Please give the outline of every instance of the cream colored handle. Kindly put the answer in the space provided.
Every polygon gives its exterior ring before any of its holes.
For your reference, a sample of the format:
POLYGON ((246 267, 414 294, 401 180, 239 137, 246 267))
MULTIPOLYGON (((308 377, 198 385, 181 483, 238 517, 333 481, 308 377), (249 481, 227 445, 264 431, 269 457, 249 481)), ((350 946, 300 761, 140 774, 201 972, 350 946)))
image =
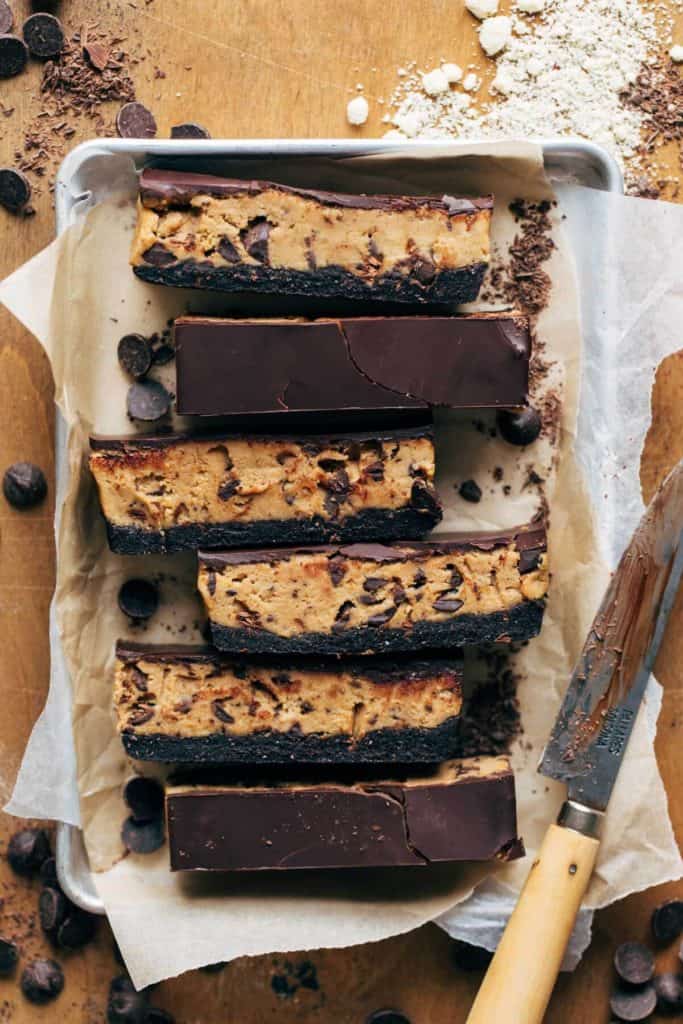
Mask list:
POLYGON ((554 986, 582 899, 592 874, 600 842, 571 829, 552 824, 548 830, 514 910, 467 1019, 467 1024, 541 1024, 554 986))

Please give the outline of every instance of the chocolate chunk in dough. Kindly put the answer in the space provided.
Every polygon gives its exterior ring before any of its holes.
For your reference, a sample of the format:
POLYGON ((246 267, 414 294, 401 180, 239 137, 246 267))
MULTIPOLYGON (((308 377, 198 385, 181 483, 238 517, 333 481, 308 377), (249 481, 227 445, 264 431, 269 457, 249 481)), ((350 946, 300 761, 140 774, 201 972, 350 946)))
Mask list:
POLYGON ((622 1022, 639 1022, 647 1020, 653 1012, 657 1004, 657 996, 653 983, 647 983, 639 987, 627 986, 622 986, 614 990, 610 999, 610 1009, 622 1022))
POLYGON ((128 580, 121 586, 118 596, 118 603, 121 611, 131 619, 138 622, 148 619, 156 612, 159 601, 159 595, 156 586, 148 580, 137 578, 128 580))
POLYGON ((47 482, 43 472, 38 466, 28 462, 17 462, 6 470, 3 479, 3 492, 6 499, 14 508, 29 509, 43 501, 47 493, 47 482))
POLYGON ((626 942, 617 947, 614 956, 614 966, 620 978, 628 984, 640 985, 651 980, 654 974, 655 965, 653 953, 645 946, 637 942, 626 942))
POLYGON ((0 168, 0 204, 11 213, 20 213, 29 201, 31 194, 31 185, 25 174, 13 168, 0 168))
POLYGON ((201 125, 195 122, 188 122, 177 125, 171 127, 171 138, 176 139, 186 139, 207 138, 211 137, 209 131, 201 125))
POLYGON ((0 938, 0 974, 5 976, 11 973, 15 968, 19 959, 19 950, 17 946, 13 941, 4 938, 0 938))
POLYGON ((146 263, 159 267, 167 266, 175 262, 175 257, 165 246, 160 243, 155 243, 144 252, 143 257, 146 263))
POLYGON ((463 482, 459 488, 459 495, 465 500, 472 503, 476 503, 480 502, 482 495, 481 489, 475 480, 470 479, 463 482))
POLYGON ((136 776, 129 780, 124 789, 124 799, 131 812, 131 816, 137 823, 153 820, 162 816, 164 803, 164 792, 162 786, 153 778, 142 776, 136 776))
POLYGON ((519 446, 525 446, 535 441, 541 432, 542 422, 539 412, 533 406, 529 406, 519 411, 500 411, 497 416, 497 425, 501 435, 508 443, 519 446))
POLYGON ((683 931, 683 899, 671 899, 658 906, 652 914, 651 925, 654 936, 658 943, 667 944, 674 942, 683 931))
POLYGON ((151 379, 137 381, 130 387, 127 397, 127 409, 128 415, 131 419, 146 422, 153 422, 159 420, 168 413, 171 405, 171 396, 161 383, 151 379))
POLYGON ((30 828, 18 831, 10 839, 7 851, 7 859, 12 869, 16 874, 24 876, 33 876, 51 854, 48 834, 42 829, 30 828))
POLYGON ((15 76, 25 69, 28 59, 28 49, 24 42, 17 36, 6 34, 8 35, 0 35, 0 78, 7 78, 15 76))
POLYGON ((268 242, 270 231, 270 225, 265 218, 259 217, 250 222, 247 228, 240 233, 242 242, 248 254, 254 259, 262 263, 268 263, 268 242))
POLYGON ((61 966, 53 959, 36 959, 27 965, 21 976, 21 989, 25 997, 34 1004, 45 1004, 56 998, 62 992, 64 985, 64 976, 61 966))
POLYGON ((131 816, 124 823, 121 834, 122 840, 128 850, 135 853, 145 854, 154 852, 162 847, 164 843, 164 830, 163 821, 159 818, 144 822, 138 822, 131 816))
POLYGON ((153 114, 140 102, 134 101, 124 104, 119 110, 116 117, 116 127, 119 135, 123 138, 154 138, 157 133, 157 125, 153 114))
POLYGON ((61 24, 57 18, 48 13, 35 13, 24 21, 22 31, 24 40, 32 57, 43 59, 51 59, 57 57, 64 47, 64 34, 61 24))
POLYGON ((11 9, 6 0, 0 0, 0 35, 4 35, 10 33, 13 25, 13 14, 11 9))
POLYGON ((119 362, 122 368, 133 377, 137 379, 144 377, 151 367, 152 361, 152 350, 147 338, 138 333, 131 333, 122 337, 118 343, 117 354, 119 362))

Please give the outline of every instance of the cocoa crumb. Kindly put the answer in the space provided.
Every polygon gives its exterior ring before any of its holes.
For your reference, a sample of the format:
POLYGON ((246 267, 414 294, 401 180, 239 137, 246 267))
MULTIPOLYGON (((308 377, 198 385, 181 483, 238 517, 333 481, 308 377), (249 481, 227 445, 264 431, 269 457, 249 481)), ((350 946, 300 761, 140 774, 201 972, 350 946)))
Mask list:
MULTIPOLYGON (((683 139, 683 79, 676 65, 670 60, 657 60, 643 65, 635 80, 620 92, 620 100, 625 107, 637 111, 643 118, 643 141, 638 150, 639 164, 642 169, 652 165, 651 155, 656 148, 671 142, 680 143, 683 139)), ((658 198, 662 191, 662 185, 649 182, 646 176, 640 175, 629 182, 629 192, 648 198, 658 198)), ((683 157, 679 152, 679 164, 683 167, 683 157)))
POLYGON ((466 704, 461 718, 458 756, 466 757, 482 755, 494 755, 507 753, 510 749, 512 742, 522 731, 520 707, 516 692, 521 677, 510 668, 509 654, 493 651, 485 656, 487 677, 474 691, 466 704))

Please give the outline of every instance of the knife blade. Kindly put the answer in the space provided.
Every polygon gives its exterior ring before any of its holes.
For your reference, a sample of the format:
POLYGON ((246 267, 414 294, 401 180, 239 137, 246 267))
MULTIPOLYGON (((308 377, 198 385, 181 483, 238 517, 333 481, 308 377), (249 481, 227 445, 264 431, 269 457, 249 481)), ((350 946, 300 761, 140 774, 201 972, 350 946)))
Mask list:
POLYGON ((541 1024, 581 902, 590 881, 598 852, 600 825, 621 766, 642 698, 661 643, 683 574, 683 459, 664 480, 645 512, 609 584, 580 655, 539 765, 540 773, 567 783, 568 796, 555 823, 550 825, 468 1017, 467 1024, 489 1024, 504 1020, 509 1024, 541 1024))

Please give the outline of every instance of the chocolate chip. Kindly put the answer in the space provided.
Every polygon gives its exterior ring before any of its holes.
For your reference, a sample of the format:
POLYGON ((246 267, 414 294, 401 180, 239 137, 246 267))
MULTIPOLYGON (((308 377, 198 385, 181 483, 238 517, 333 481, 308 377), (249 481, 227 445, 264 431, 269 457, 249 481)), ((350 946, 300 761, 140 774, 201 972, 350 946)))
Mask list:
POLYGON ((34 1004, 45 1004, 56 998, 62 992, 64 985, 64 976, 61 966, 55 961, 51 959, 37 959, 28 964, 21 976, 21 989, 25 997, 34 1004))
POLYGON ((44 829, 29 828, 18 831, 10 839, 7 851, 8 862, 15 873, 24 876, 31 876, 37 872, 45 861, 51 854, 49 838, 44 829))
POLYGON ((129 716, 128 721, 128 726, 136 727, 146 723, 152 719, 155 713, 153 708, 146 707, 132 712, 129 716))
POLYGON ((501 435, 508 443, 519 446, 525 446, 536 440, 540 434, 542 423, 540 415, 536 409, 529 405, 520 411, 501 410, 497 413, 497 426, 501 435))
POLYGON ((139 692, 144 693, 148 692, 148 677, 143 671, 136 666, 131 666, 129 670, 129 677, 132 681, 134 686, 139 692))
POLYGON ((47 13, 36 13, 27 18, 22 27, 23 38, 32 56, 41 59, 51 59, 57 57, 64 47, 64 34, 61 24, 57 18, 47 13))
POLYGON ((9 467, 5 472, 3 479, 3 492, 6 499, 13 507, 25 509, 36 505, 43 501, 47 493, 47 482, 42 470, 34 464, 27 462, 17 462, 9 467))
POLYGON ((651 925, 654 936, 659 943, 668 944, 673 943, 683 931, 683 899, 671 899, 658 906, 652 914, 651 925))
POLYGON ((58 887, 58 879, 56 865, 56 861, 54 857, 48 857, 41 866, 39 872, 39 876, 43 884, 44 885, 49 886, 58 887))
POLYGON ((7 78, 15 76, 25 69, 28 59, 28 49, 23 41, 17 36, 7 34, 0 36, 0 78, 7 78))
POLYGON ((420 567, 415 572, 411 586, 416 589, 419 589, 424 586, 427 581, 427 576, 425 572, 420 567))
POLYGON ((171 396, 161 383, 151 379, 141 381, 136 381, 129 389, 127 397, 127 408, 128 416, 132 419, 147 422, 155 422, 167 414, 171 405, 171 396))
POLYGON ((225 501, 229 500, 237 491, 240 485, 239 479, 234 478, 222 482, 219 486, 217 493, 218 498, 225 501))
POLYGON ((81 948, 90 942, 94 938, 97 928, 97 917, 76 906, 71 906, 65 919, 59 927, 57 933, 57 942, 60 947, 70 950, 75 950, 81 948))
POLYGON ((218 973, 225 969, 227 962, 220 961, 215 963, 202 966, 202 967, 198 969, 206 973, 218 973))
POLYGON ((444 595, 439 597, 433 604, 432 608, 436 611, 446 613, 455 613, 461 608, 464 602, 463 601, 453 597, 448 597, 444 595))
POLYGON ((476 970, 485 970, 491 961, 493 953, 482 947, 464 942, 459 940, 454 940, 451 945, 451 957, 455 966, 465 971, 476 970))
POLYGON ((134 378, 143 378, 150 368, 152 363, 152 351, 148 340, 140 334, 132 333, 124 336, 120 339, 117 349, 118 360, 122 368, 134 378))
POLYGON ((19 959, 19 950, 16 944, 9 939, 0 938, 0 975, 9 975, 15 968, 19 959))
POLYGON ((186 139, 207 138, 211 137, 209 131, 201 125, 195 122, 188 122, 177 125, 171 127, 170 137, 176 139, 186 139))
POLYGON ((131 812, 131 815, 136 822, 148 821, 159 817, 163 814, 164 800, 164 794, 163 787, 153 778, 141 776, 135 776, 126 783, 123 793, 124 800, 131 812))
POLYGON ((367 577, 363 583, 363 589, 369 593, 374 594, 388 583, 388 580, 378 577, 367 577))
POLYGON ((366 1020, 366 1024, 411 1024, 410 1019, 399 1011, 392 1009, 380 1009, 371 1014, 366 1020))
POLYGON ((174 1024, 175 1020, 171 1013, 158 1007, 150 1007, 147 1012, 145 1019, 145 1024, 174 1024))
POLYGON ((368 618, 367 623, 369 627, 378 627, 382 626, 391 620, 394 616, 397 610, 396 606, 390 606, 390 607, 374 614, 368 618))
POLYGON ((657 1008, 664 1013, 671 1013, 683 1010, 683 979, 680 975, 668 972, 655 976, 653 982, 657 999, 657 1008))
POLYGON ((0 35, 4 35, 11 32, 13 21, 13 15, 8 3, 4 0, 0 0, 0 35))
POLYGON ((317 978, 317 971, 315 965, 309 960, 304 960, 296 966, 295 973, 301 987, 307 988, 314 991, 319 989, 319 982, 317 978))
POLYGON ((220 255, 229 263, 236 263, 240 262, 240 257, 238 252, 234 245, 228 237, 224 236, 219 240, 217 248, 220 255))
POLYGON ((413 507, 427 511, 435 515, 440 515, 441 511, 441 504, 434 488, 429 484, 421 479, 415 479, 411 488, 411 503, 413 507))
POLYGON ((614 990, 610 999, 610 1009, 622 1022, 638 1022, 645 1021, 655 1009, 657 1002, 657 996, 652 982, 636 988, 630 987, 620 987, 614 990))
POLYGON ((351 610, 354 606, 353 602, 349 600, 345 600, 339 607, 335 616, 335 622, 345 622, 349 620, 351 610))
POLYGON ((519 554, 518 570, 521 576, 538 568, 540 563, 543 552, 540 549, 530 548, 521 550, 519 554))
POLYGON ((341 582, 346 574, 347 568, 343 558, 337 556, 333 556, 328 561, 328 569, 333 586, 338 586, 341 582))
POLYGON ((422 284, 428 284, 432 282, 436 274, 436 267, 431 261, 424 259, 417 259, 413 266, 413 273, 417 280, 422 284))
POLYGON ((171 361, 175 356, 175 349, 172 344, 164 343, 152 349, 152 362, 156 365, 165 365, 171 361))
POLYGON ((107 1024, 145 1024, 149 1007, 149 999, 146 991, 136 992, 130 980, 124 975, 111 980, 107 1008, 107 1024))
POLYGON ((220 721, 231 725, 235 720, 233 716, 226 711, 220 700, 214 700, 211 705, 214 716, 220 721))
POLYGON ((128 850, 135 853, 145 854, 154 852, 162 847, 164 843, 164 831, 163 820, 159 818, 143 822, 138 822, 131 816, 124 822, 121 833, 122 841, 128 850))
POLYGON ((155 137, 157 132, 157 126, 154 116, 142 103, 134 101, 125 104, 120 108, 116 116, 116 126, 119 136, 123 138, 133 138, 138 139, 155 137))
POLYGON ((41 928, 48 935, 54 934, 66 917, 69 909, 69 903, 66 897, 57 887, 44 887, 40 894, 38 906, 41 928))
POLYGON ((0 204, 11 213, 19 213, 27 204, 31 195, 31 185, 25 174, 13 168, 0 168, 0 204))
POLYGON ((459 495, 465 500, 472 503, 477 503, 481 500, 482 494, 481 488, 479 486, 474 480, 470 479, 462 483, 459 488, 459 495))
POLYGON ((159 602, 159 596, 157 588, 153 583, 145 579, 134 578, 126 581, 121 587, 118 594, 118 601, 119 607, 123 613, 133 620, 138 621, 149 619, 157 610, 159 602))
POLYGON ((240 237, 247 252, 253 259, 264 263, 268 261, 268 241, 270 230, 270 225, 265 217, 258 217, 249 222, 248 228, 240 230, 240 237))
POLYGON ((380 461, 376 461, 366 466, 364 472, 366 476, 377 482, 383 482, 385 473, 384 464, 380 461))
POLYGON ((92 67, 99 71, 104 71, 109 61, 110 55, 108 48, 102 44, 97 42, 91 42, 84 45, 83 49, 84 55, 92 67))
POLYGON ((210 595, 214 597, 216 590, 216 572, 213 570, 209 570, 207 573, 207 589, 210 595))
POLYGON ((651 980, 654 974, 655 966, 654 957, 651 951, 642 943, 634 942, 626 942, 617 947, 614 956, 614 965, 618 975, 624 981, 632 985, 640 985, 651 980))
POLYGON ((156 242, 142 253, 143 258, 148 264, 161 267, 167 266, 176 261, 176 258, 173 253, 160 243, 156 242))

